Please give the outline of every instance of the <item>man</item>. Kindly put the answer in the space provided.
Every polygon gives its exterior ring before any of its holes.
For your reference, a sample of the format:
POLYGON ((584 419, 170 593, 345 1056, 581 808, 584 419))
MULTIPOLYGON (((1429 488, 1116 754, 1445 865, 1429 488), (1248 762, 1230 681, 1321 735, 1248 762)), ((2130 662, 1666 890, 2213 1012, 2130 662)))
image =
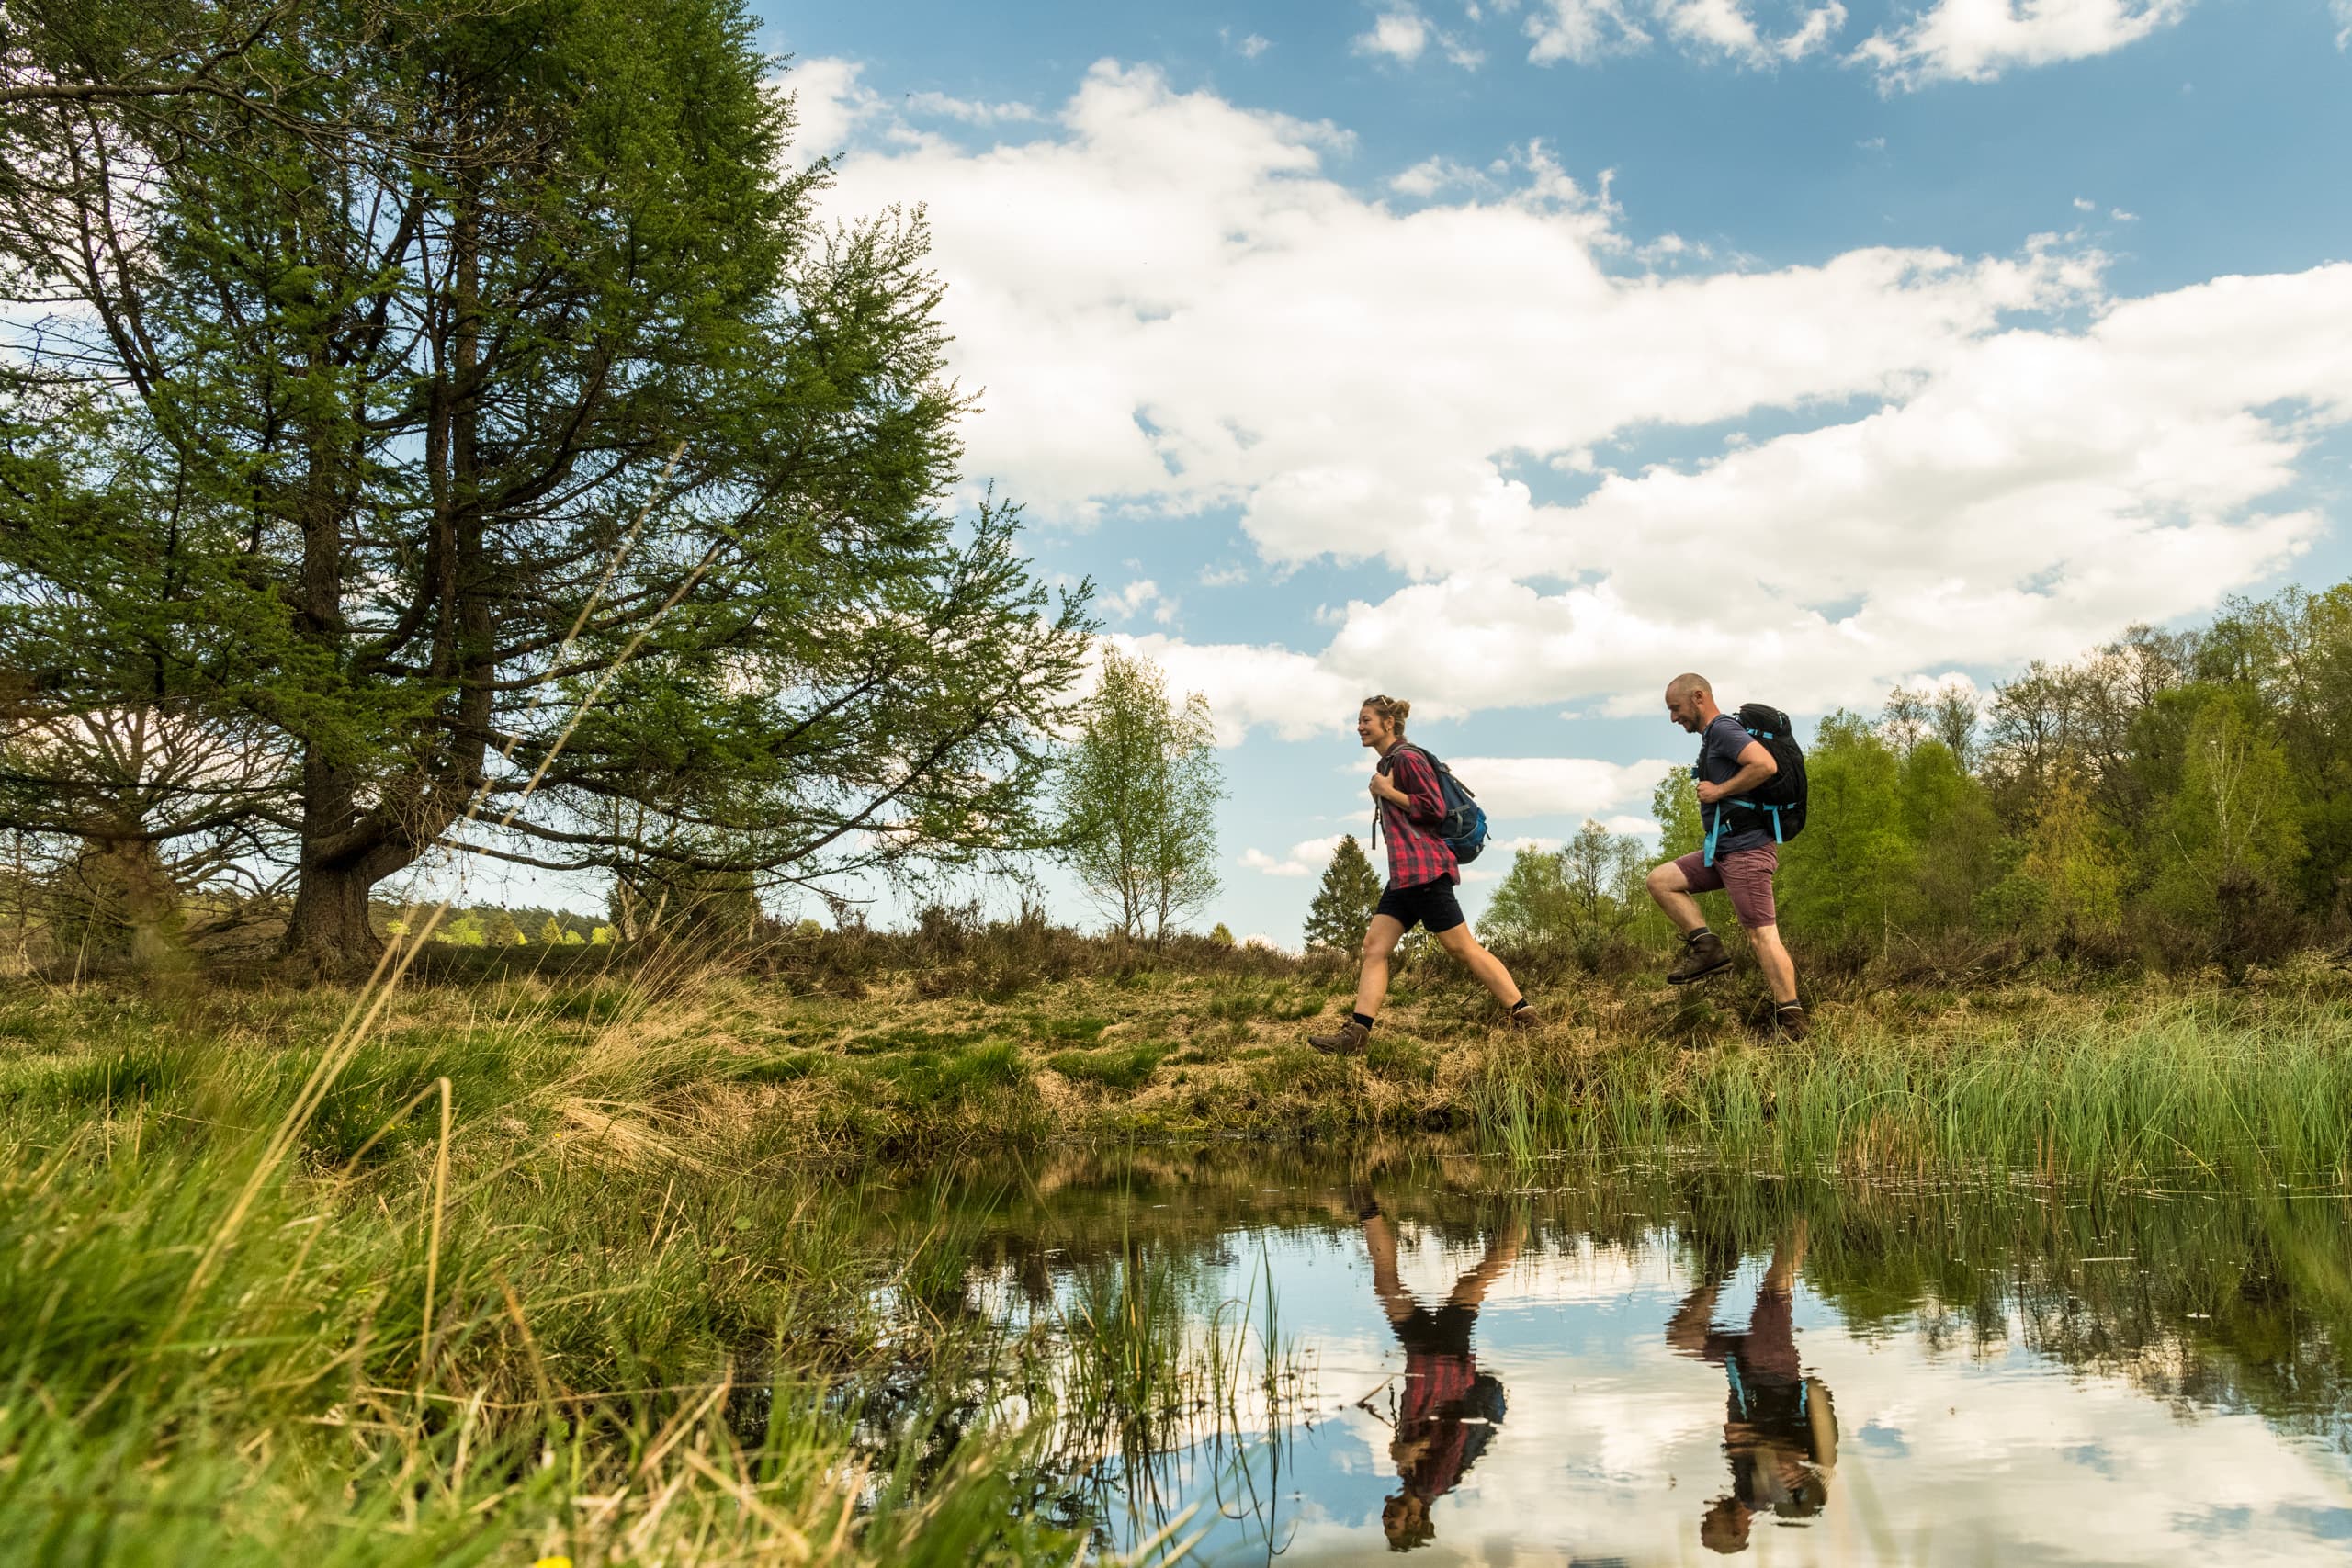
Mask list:
POLYGON ((1805 1518, 1822 1512, 1836 1459, 1837 1426, 1828 1391, 1820 1380, 1804 1375, 1792 1334, 1792 1287, 1805 1250, 1805 1225, 1799 1220, 1791 1237, 1777 1247, 1758 1288, 1745 1333, 1716 1330, 1711 1322, 1718 1295, 1733 1268, 1712 1262, 1668 1325, 1667 1342, 1674 1350, 1724 1368, 1728 1386, 1724 1450, 1731 1472, 1732 1491, 1712 1501, 1701 1521, 1701 1544, 1718 1553, 1734 1554, 1748 1547, 1754 1517, 1768 1511, 1781 1517, 1805 1518))
POLYGON ((1508 1009, 1507 1021, 1512 1029, 1536 1028, 1536 1017, 1501 962, 1482 947, 1467 925, 1453 889, 1461 875, 1453 851, 1437 830, 1446 813, 1436 771, 1427 757, 1403 740, 1410 702, 1379 694, 1361 705, 1356 724, 1360 743, 1380 757, 1369 786, 1376 805, 1375 837, 1385 837, 1391 874, 1365 936, 1353 1014, 1336 1032, 1309 1036, 1308 1044, 1326 1055, 1363 1054, 1387 989, 1394 950, 1412 925, 1419 923, 1508 1009))
POLYGON ((1685 985, 1729 966, 1732 961, 1719 936, 1710 931, 1693 894, 1725 891, 1770 987, 1778 1031, 1791 1039, 1804 1039, 1810 1029, 1797 993, 1793 964, 1778 934, 1773 882, 1777 867, 1777 843, 1763 813, 1731 804, 1776 775, 1779 768, 1769 749, 1717 706, 1709 681, 1692 672, 1676 676, 1665 692, 1667 710, 1678 726, 1702 738, 1696 791, 1713 852, 1696 851, 1652 869, 1646 881, 1651 896, 1683 934, 1684 952, 1668 973, 1669 984, 1685 985))

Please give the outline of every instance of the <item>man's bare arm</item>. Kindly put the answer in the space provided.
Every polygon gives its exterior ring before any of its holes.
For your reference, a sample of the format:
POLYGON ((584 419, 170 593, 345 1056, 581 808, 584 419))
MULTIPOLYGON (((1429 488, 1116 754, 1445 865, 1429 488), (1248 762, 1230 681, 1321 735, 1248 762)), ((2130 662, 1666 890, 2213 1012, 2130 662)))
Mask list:
POLYGON ((1751 740, 1737 757, 1741 767, 1736 774, 1720 784, 1701 781, 1696 785, 1696 796, 1702 805, 1713 805, 1723 799, 1745 795, 1777 774, 1778 766, 1770 752, 1761 742, 1751 740))

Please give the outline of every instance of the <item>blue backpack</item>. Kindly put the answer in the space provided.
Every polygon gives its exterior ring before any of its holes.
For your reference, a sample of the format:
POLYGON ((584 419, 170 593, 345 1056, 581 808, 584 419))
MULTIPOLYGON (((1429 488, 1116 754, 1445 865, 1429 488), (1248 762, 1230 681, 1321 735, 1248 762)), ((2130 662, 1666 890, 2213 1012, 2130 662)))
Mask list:
POLYGON ((1489 831, 1487 816, 1473 794, 1439 758, 1420 746, 1405 742, 1430 763, 1437 775, 1445 812, 1436 832, 1451 848, 1458 863, 1466 863, 1477 858, 1484 849, 1489 831))

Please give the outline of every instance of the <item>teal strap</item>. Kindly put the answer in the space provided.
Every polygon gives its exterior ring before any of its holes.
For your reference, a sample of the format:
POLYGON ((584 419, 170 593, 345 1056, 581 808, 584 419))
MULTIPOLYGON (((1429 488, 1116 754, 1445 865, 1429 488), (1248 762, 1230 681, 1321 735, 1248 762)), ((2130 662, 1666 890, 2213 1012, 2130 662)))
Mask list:
POLYGON ((1722 824, 1722 807, 1725 806, 1738 806, 1770 814, 1775 843, 1786 843, 1782 827, 1782 805, 1757 802, 1742 797, 1736 797, 1719 803, 1707 840, 1706 852, 1702 863, 1709 866, 1713 864, 1714 844, 1722 824))

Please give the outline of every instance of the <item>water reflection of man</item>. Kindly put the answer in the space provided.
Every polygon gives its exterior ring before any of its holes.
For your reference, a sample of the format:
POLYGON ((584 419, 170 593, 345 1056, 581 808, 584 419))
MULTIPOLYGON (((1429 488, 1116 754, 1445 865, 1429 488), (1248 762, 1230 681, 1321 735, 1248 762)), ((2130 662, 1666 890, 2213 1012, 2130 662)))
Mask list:
POLYGON ((1732 1493, 1712 1502, 1701 1523, 1700 1542, 1716 1553, 1736 1553, 1747 1548, 1754 1517, 1767 1510, 1781 1517, 1807 1518, 1822 1512, 1836 1456, 1837 1427, 1829 1393, 1818 1379, 1804 1376, 1792 1336, 1792 1291, 1805 1248, 1804 1228, 1801 1221, 1792 1237, 1776 1247, 1743 1334, 1718 1330, 1711 1325, 1718 1293, 1736 1266, 1712 1265, 1667 1325, 1667 1341, 1675 1350, 1724 1367, 1728 1386, 1724 1448, 1732 1472, 1732 1493))
POLYGON ((1478 1370, 1470 1335, 1489 1286, 1517 1259, 1521 1230, 1515 1219, 1492 1236, 1479 1263, 1458 1279, 1443 1304, 1433 1310, 1422 1305, 1398 1277, 1396 1233, 1369 1190, 1359 1190, 1352 1195, 1373 1267, 1374 1290, 1407 1359, 1391 1455, 1403 1486, 1383 1505, 1383 1525, 1391 1551, 1408 1551, 1434 1540, 1431 1505, 1454 1487, 1481 1454, 1506 1410, 1499 1380, 1478 1370))

